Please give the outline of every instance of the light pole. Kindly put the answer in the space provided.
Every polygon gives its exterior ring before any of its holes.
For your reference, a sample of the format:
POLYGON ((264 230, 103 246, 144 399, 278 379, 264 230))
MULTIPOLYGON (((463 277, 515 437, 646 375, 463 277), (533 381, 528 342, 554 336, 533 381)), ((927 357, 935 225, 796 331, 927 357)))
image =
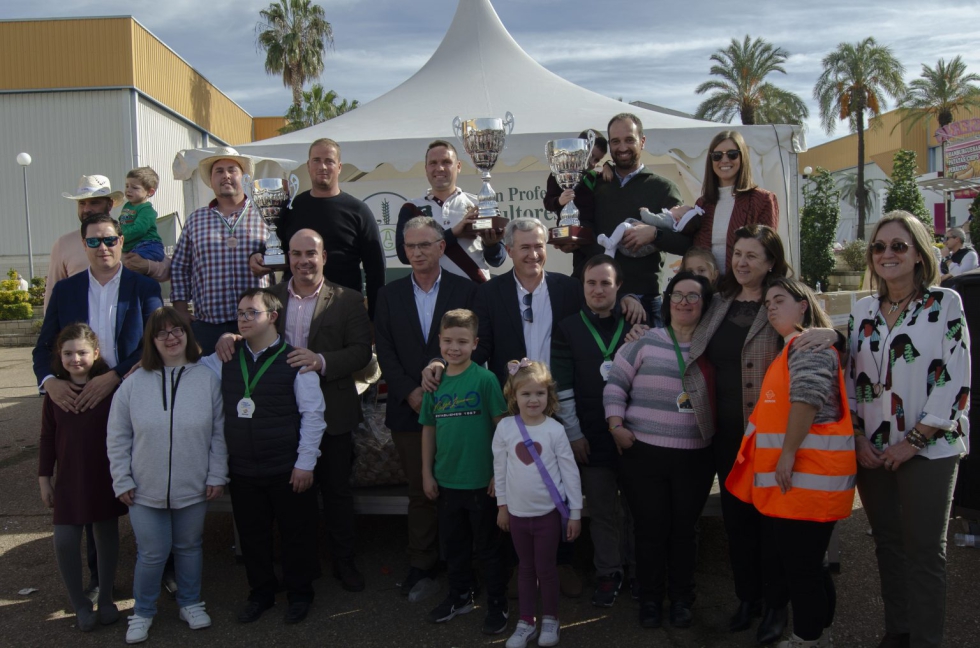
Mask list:
POLYGON ((32 163, 32 157, 26 151, 18 154, 16 159, 18 164, 22 166, 23 170, 24 188, 28 251, 29 269, 29 282, 33 283, 33 259, 30 220, 29 203, 27 179, 27 167, 32 163))

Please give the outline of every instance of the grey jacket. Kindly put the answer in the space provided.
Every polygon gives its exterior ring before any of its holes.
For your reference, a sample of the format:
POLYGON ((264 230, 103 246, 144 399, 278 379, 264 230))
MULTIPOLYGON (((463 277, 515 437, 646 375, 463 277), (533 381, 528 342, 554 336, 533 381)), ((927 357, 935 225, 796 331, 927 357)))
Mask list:
POLYGON ((141 369, 123 381, 113 400, 108 423, 107 446, 114 491, 117 497, 135 488, 134 502, 147 507, 178 509, 205 501, 207 486, 222 486, 228 482, 227 451, 224 436, 224 419, 220 380, 209 368, 196 362, 182 367, 168 367, 152 372, 141 369))

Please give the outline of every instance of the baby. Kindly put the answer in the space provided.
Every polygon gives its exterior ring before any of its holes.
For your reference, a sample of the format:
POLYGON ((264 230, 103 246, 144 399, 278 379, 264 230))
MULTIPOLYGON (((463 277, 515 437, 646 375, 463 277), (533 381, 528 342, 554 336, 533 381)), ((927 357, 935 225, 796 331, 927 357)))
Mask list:
POLYGON ((604 247, 607 255, 614 257, 617 252, 627 257, 644 257, 656 251, 656 247, 652 244, 643 246, 635 251, 631 250, 620 244, 626 231, 637 224, 645 224, 691 236, 699 230, 704 212, 700 207, 692 207, 685 205, 679 205, 669 210, 665 209, 660 213, 656 214, 644 208, 640 208, 640 220, 629 218, 619 224, 610 236, 601 235, 597 236, 597 243, 604 247))
POLYGON ((157 214, 149 200, 156 192, 159 182, 159 175, 151 167, 140 167, 130 171, 126 176, 125 189, 126 204, 122 208, 119 220, 124 238, 123 253, 133 252, 145 259, 159 262, 164 260, 164 249, 156 227, 157 214))

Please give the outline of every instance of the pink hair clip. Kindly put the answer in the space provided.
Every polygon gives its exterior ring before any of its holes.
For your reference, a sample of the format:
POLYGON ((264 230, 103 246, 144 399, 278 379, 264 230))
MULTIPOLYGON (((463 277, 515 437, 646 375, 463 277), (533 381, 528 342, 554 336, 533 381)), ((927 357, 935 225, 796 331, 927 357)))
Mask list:
POLYGON ((521 368, 525 368, 530 367, 532 363, 529 359, 525 357, 520 360, 521 361, 513 360, 509 361, 507 364, 508 371, 511 376, 515 375, 521 368))

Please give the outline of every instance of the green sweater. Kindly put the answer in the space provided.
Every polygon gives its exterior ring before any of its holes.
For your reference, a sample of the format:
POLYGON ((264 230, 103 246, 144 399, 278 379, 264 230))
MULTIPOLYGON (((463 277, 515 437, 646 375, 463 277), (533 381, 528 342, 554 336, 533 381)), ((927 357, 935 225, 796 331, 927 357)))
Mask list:
POLYGON ((128 202, 123 206, 119 220, 125 241, 123 251, 128 253, 137 245, 144 241, 161 241, 156 228, 157 214, 149 201, 145 201, 135 206, 128 202))
MULTIPOLYGON (((594 190, 596 234, 610 235, 617 226, 628 218, 639 219, 639 208, 644 207, 655 213, 664 208, 671 208, 682 203, 681 194, 674 183, 643 168, 621 188, 618 177, 607 183, 599 177, 594 190)), ((617 259, 623 268, 622 294, 655 295, 660 293, 658 274, 662 266, 662 256, 659 251, 645 257, 635 258, 617 255, 617 259)), ((690 239, 682 234, 659 230, 655 242, 657 249, 681 255, 690 245, 690 239)), ((593 245, 590 255, 603 253, 603 248, 598 245, 593 245)))

